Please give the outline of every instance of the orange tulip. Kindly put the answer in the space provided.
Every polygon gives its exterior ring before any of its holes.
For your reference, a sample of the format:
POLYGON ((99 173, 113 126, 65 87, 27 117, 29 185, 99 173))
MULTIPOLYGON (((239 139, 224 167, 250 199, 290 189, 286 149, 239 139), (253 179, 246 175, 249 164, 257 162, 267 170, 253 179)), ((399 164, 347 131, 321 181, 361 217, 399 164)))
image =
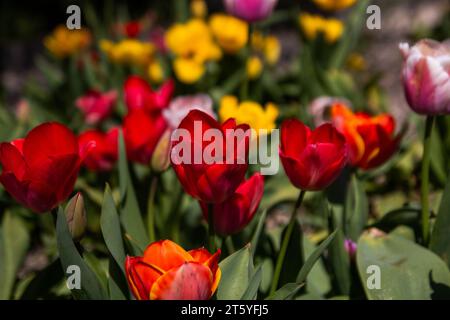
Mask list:
POLYGON ((379 166, 389 159, 397 149, 401 136, 394 136, 395 126, 395 119, 389 114, 383 114, 376 116, 371 116, 368 114, 360 112, 354 113, 345 105, 341 103, 335 103, 331 109, 331 116, 334 125, 345 137, 349 146, 350 163, 354 166, 367 170, 379 166))
POLYGON ((169 240, 162 240, 150 244, 146 249, 142 257, 127 257, 125 264, 127 280, 133 294, 138 300, 205 300, 210 298, 216 290, 221 277, 221 271, 218 266, 218 262, 220 254, 220 249, 214 254, 209 253, 206 249, 202 248, 186 251, 175 243, 169 240))

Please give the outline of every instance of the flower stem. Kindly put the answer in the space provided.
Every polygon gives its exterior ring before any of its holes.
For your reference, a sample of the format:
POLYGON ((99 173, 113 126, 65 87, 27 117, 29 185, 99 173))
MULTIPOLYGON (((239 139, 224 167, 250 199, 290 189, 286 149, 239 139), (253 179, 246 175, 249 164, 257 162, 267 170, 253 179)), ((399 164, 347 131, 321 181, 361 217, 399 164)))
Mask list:
POLYGON ((216 251, 215 235, 214 220, 214 205, 212 204, 208 204, 208 235, 209 249, 212 253, 216 251))
POLYGON ((306 191, 301 190, 292 213, 291 214, 290 221, 287 227, 283 237, 281 245, 279 254, 277 259, 273 278, 270 292, 269 296, 275 292, 278 287, 279 280, 286 253, 295 224, 296 220, 296 214, 303 200, 306 191))
POLYGON ((156 191, 158 183, 158 176, 156 175, 152 175, 148 199, 147 200, 147 224, 149 236, 149 239, 151 243, 155 241, 156 241, 155 224, 155 199, 156 191))
POLYGON ((433 128, 435 117, 433 116, 429 116, 426 118, 426 122, 424 138, 423 154, 421 172, 421 194, 422 216, 421 222, 422 228, 422 239, 425 246, 428 245, 429 239, 430 230, 429 219, 430 212, 429 207, 429 201, 428 197, 429 193, 429 177, 430 157, 431 139, 431 135, 433 128))

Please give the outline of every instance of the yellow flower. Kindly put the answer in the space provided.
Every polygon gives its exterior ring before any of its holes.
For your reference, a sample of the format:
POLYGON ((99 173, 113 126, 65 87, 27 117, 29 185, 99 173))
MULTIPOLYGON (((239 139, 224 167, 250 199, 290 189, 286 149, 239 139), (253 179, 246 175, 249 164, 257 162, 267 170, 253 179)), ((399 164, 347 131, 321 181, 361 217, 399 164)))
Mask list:
POLYGON ((251 101, 244 101, 239 104, 239 102, 237 98, 233 96, 225 96, 221 99, 219 111, 219 115, 222 122, 230 118, 234 118, 238 124, 246 123, 259 134, 259 129, 273 130, 276 126, 275 121, 279 114, 278 107, 272 103, 267 103, 264 109, 259 103, 251 101))
POLYGON ((269 36, 265 38, 264 47, 264 54, 265 58, 269 65, 275 65, 279 60, 281 53, 281 46, 279 40, 274 36, 269 36))
POLYGON ((150 79, 153 83, 161 83, 164 79, 164 71, 162 67, 160 62, 156 61, 154 61, 150 63, 148 67, 148 75, 150 79))
POLYGON ((332 11, 336 11, 348 8, 355 4, 356 0, 313 0, 315 4, 319 7, 324 10, 332 11))
POLYGON ((44 44, 47 49, 55 56, 59 58, 64 58, 81 51, 90 45, 91 41, 91 36, 90 32, 84 29, 78 29, 70 30, 61 24, 60 26, 56 27, 52 33, 44 38, 44 44))
POLYGON ((259 77, 261 74, 263 67, 263 65, 259 57, 255 56, 251 56, 247 61, 246 69, 247 75, 249 79, 253 80, 259 77))
POLYGON ((316 39, 320 33, 323 34, 324 38, 327 43, 334 43, 341 38, 344 30, 344 25, 340 20, 331 18, 332 19, 323 18, 322 16, 305 13, 300 15, 299 20, 300 25, 306 38, 310 40, 316 39))
POLYGON ((197 82, 203 75, 205 71, 204 65, 196 62, 195 60, 187 58, 178 58, 174 60, 173 66, 175 74, 178 80, 182 82, 187 84, 191 84, 197 82))
POLYGON ((190 11, 192 15, 196 18, 204 19, 208 12, 208 9, 205 0, 191 0, 190 5, 190 11))
POLYGON ((232 16, 223 14, 216 14, 211 17, 210 22, 210 26, 212 33, 221 47, 226 52, 230 54, 236 53, 246 45, 248 40, 248 24, 245 22, 232 16))
POLYGON ((351 69, 355 70, 356 71, 361 71, 366 69, 366 62, 364 58, 361 54, 355 53, 351 53, 353 54, 350 54, 347 60, 347 66, 351 69))
POLYGON ((140 65, 140 66, 148 64, 153 58, 155 51, 154 45, 148 42, 143 42, 136 39, 124 39, 116 43, 114 43, 108 40, 104 40, 100 41, 100 46, 101 50, 105 52, 109 59, 114 62, 119 64, 140 65))
POLYGON ((256 30, 253 33, 252 31, 251 43, 252 49, 256 51, 263 51, 265 46, 265 36, 260 32, 256 30))
POLYGON ((215 61, 221 59, 221 52, 219 47, 214 43, 212 35, 206 23, 199 19, 193 19, 184 24, 178 23, 169 28, 165 35, 166 44, 171 52, 180 57, 192 59, 201 64, 207 61, 215 61))

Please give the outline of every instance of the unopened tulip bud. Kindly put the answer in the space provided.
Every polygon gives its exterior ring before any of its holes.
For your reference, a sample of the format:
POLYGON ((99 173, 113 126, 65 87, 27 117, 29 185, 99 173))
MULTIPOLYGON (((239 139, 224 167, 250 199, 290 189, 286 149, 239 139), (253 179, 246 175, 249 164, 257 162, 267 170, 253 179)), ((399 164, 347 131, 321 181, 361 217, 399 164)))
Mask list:
POLYGON ((162 172, 168 169, 170 162, 169 151, 170 153, 170 138, 171 134, 170 130, 166 130, 158 141, 151 159, 151 167, 154 171, 158 172, 162 172))
POLYGON ((81 193, 77 193, 74 197, 70 199, 65 209, 65 212, 69 230, 74 240, 80 240, 84 234, 86 228, 87 222, 87 216, 83 197, 81 193))
POLYGON ((403 78, 403 84, 406 98, 411 108, 417 113, 427 115, 450 114, 450 42, 448 41, 441 43, 428 39, 420 41, 411 48, 406 42, 399 45, 400 49, 403 55, 404 63, 402 74, 403 78))
POLYGON ((355 257, 357 248, 357 244, 351 240, 349 239, 345 239, 344 241, 344 245, 345 249, 349 256, 352 261, 355 257))

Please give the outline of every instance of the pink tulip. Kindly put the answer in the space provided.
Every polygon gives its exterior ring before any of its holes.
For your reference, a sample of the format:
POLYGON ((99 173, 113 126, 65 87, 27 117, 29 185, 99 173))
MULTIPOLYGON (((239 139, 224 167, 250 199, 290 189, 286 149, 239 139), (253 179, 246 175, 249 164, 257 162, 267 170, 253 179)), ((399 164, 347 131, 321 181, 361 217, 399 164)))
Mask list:
POLYGON ((224 0, 225 6, 228 13, 233 15, 248 22, 254 22, 266 19, 269 15, 270 16, 278 0, 224 0))
POLYGON ((76 100, 75 105, 83 112, 85 119, 86 123, 93 125, 98 123, 102 121, 108 117, 111 113, 113 109, 117 99, 117 92, 114 90, 103 93, 96 90, 89 90, 85 95, 80 97, 76 100))
POLYGON ((399 46, 404 58, 404 63, 402 75, 406 98, 411 108, 416 112, 420 114, 431 115, 446 114, 450 114, 450 42, 448 41, 441 43, 432 40, 426 39, 420 41, 411 48, 407 43, 403 43, 399 46))

